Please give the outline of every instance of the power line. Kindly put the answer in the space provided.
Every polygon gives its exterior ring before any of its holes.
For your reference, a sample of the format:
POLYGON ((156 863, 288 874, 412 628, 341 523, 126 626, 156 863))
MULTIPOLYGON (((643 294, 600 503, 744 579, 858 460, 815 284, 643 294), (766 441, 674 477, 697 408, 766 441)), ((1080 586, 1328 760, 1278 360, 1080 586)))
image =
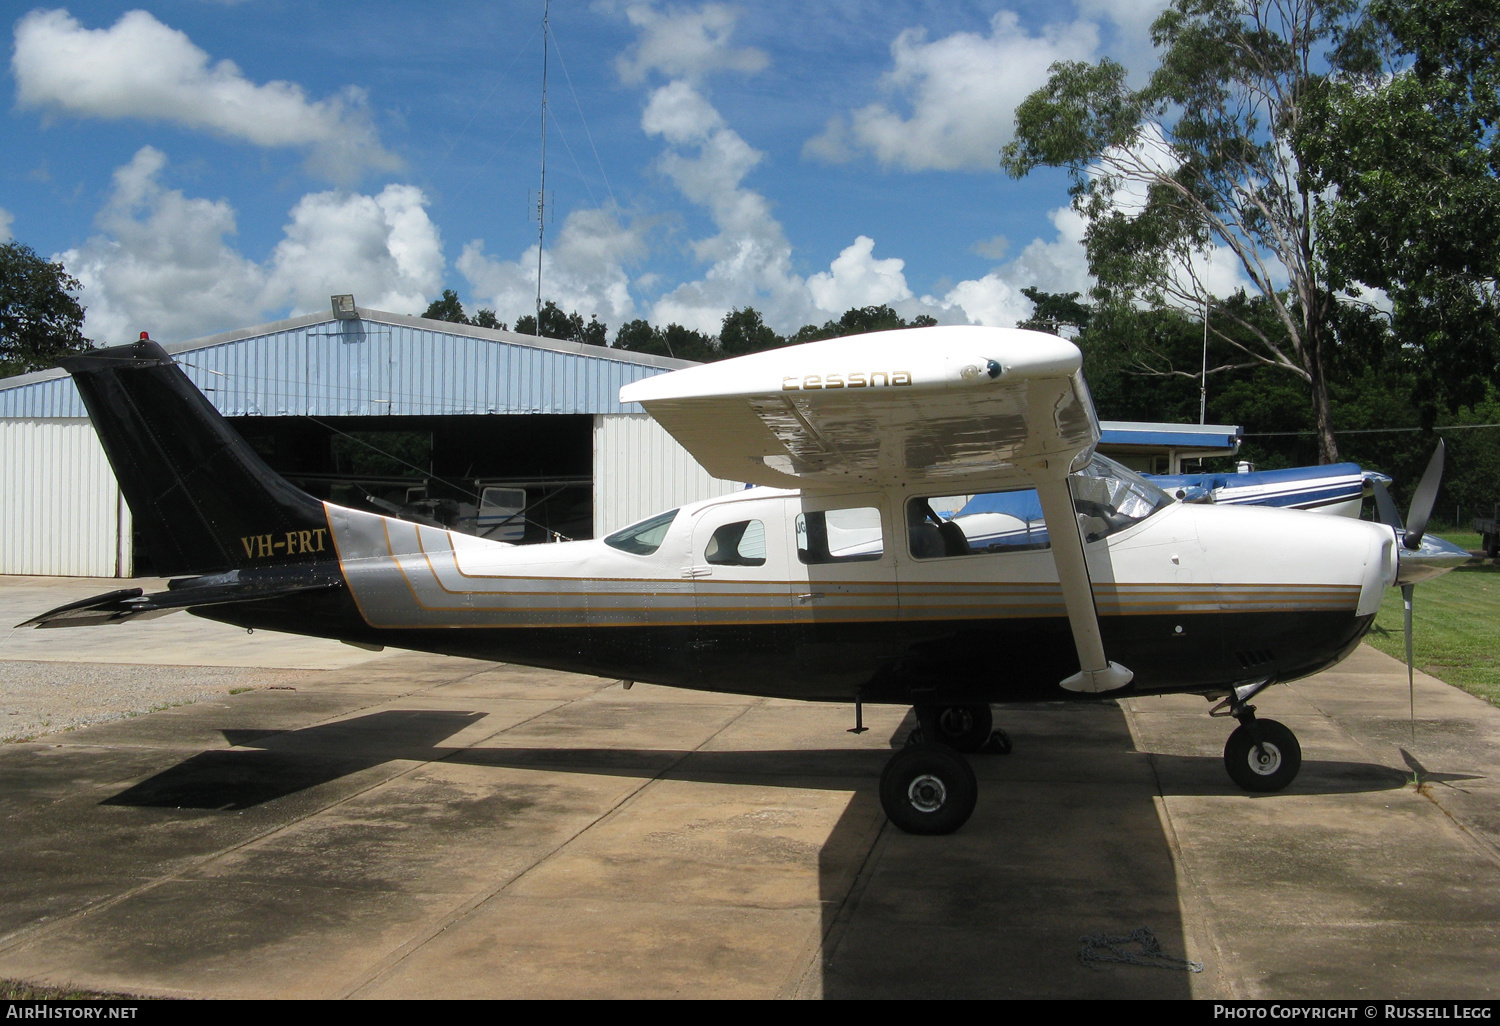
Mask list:
MULTIPOLYGON (((1464 424, 1436 426, 1430 429, 1415 427, 1382 428, 1335 430, 1335 436, 1358 434, 1385 433, 1404 433, 1430 431, 1434 433, 1445 431, 1500 428, 1500 423, 1490 423, 1486 424, 1464 424)), ((1295 431, 1247 432, 1242 434, 1242 438, 1285 436, 1315 436, 1317 432, 1311 429, 1295 431)))
POLYGON ((608 193, 616 208, 619 206, 606 172, 600 158, 585 116, 570 77, 567 66, 555 33, 551 36, 553 48, 555 49, 567 83, 579 114, 582 125, 608 193))

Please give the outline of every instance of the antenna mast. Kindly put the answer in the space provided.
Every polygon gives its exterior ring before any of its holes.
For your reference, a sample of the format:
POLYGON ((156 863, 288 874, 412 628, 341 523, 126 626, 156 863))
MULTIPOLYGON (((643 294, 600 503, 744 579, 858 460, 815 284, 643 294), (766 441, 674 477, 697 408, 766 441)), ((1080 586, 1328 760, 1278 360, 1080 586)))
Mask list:
POLYGON ((536 319, 536 334, 541 335, 540 317, 542 310, 542 264, 545 229, 545 207, 546 203, 545 182, 546 129, 547 125, 547 80, 548 40, 550 9, 550 0, 545 0, 542 38, 543 48, 542 102, 541 111, 541 163, 540 184, 537 209, 539 226, 537 272, 536 319))

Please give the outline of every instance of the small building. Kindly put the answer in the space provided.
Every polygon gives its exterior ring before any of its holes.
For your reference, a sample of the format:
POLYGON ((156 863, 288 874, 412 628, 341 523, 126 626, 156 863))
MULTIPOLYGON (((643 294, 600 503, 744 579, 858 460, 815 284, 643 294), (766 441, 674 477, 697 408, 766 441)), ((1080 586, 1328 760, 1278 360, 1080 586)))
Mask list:
MULTIPOLYGON (((743 485, 714 479, 638 406, 619 403, 621 385, 693 364, 687 361, 358 308, 349 297, 334 297, 333 311, 166 346, 192 381, 274 469, 309 493, 334 502, 433 522, 508 541, 598 537, 664 509, 726 493, 743 485)), ((53 369, 0 380, 0 574, 147 577, 153 570, 133 542, 131 517, 72 380, 63 370, 53 369)), ((1236 452, 1239 429, 1225 427, 1105 423, 1100 449, 1147 473, 1178 473, 1182 458, 1236 452)))
POLYGON ((1219 425, 1100 421, 1101 435, 1098 451, 1139 472, 1152 474, 1173 475, 1184 473, 1183 460, 1237 455, 1241 442, 1242 430, 1239 426, 1219 425))

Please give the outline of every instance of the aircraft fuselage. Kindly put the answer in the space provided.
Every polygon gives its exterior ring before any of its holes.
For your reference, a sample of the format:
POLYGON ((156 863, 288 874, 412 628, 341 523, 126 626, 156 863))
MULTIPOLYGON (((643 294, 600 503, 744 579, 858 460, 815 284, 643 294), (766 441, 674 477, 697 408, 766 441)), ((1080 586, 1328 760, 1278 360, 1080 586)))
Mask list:
MULTIPOLYGON (((903 494, 810 495, 760 488, 688 506, 650 534, 653 552, 630 551, 602 540, 515 548, 389 517, 327 505, 328 534, 305 541, 328 546, 348 587, 344 591, 194 610, 201 615, 245 625, 707 690, 824 701, 981 702, 1067 697, 1058 682, 1079 669, 1053 559, 1045 544, 950 555, 920 550, 903 494), (809 517, 851 510, 841 549, 809 536, 809 517)), ((1085 546, 1095 602, 1108 656, 1135 672, 1126 692, 1213 691, 1258 678, 1294 679, 1338 663, 1366 632, 1395 567, 1394 535, 1381 525, 1284 511, 1173 504, 1085 546)))

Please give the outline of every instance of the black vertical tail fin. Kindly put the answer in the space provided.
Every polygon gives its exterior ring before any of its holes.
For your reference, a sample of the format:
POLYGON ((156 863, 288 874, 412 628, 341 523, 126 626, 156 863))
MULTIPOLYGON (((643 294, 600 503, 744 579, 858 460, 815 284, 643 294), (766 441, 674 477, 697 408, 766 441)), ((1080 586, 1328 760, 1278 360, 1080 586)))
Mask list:
POLYGON ((292 486, 269 467, 231 427, 160 346, 145 338, 134 344, 91 351, 59 361, 75 381, 134 518, 140 540, 158 575, 210 573, 257 566, 309 562, 335 557, 322 502, 292 486))

